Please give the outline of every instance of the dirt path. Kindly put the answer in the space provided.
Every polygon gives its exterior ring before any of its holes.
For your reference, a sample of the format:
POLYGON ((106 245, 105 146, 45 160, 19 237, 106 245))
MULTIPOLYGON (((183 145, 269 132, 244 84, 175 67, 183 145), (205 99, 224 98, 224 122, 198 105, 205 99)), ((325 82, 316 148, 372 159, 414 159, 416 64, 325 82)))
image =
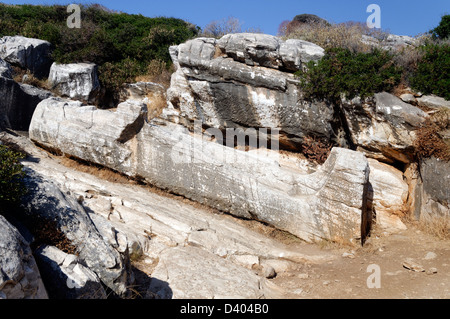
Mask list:
MULTIPOLYGON (((286 298, 331 299, 450 299, 450 242, 438 239, 419 230, 413 225, 408 225, 409 229, 401 233, 388 236, 374 235, 365 247, 356 250, 338 248, 341 257, 334 261, 320 265, 305 265, 296 270, 280 275, 271 282, 283 289, 293 291, 286 298), (424 272, 409 270, 403 265, 408 258, 423 268, 424 272), (375 268, 368 268, 372 265, 378 267, 380 275, 377 283, 375 268), (369 288, 367 281, 372 284, 379 283, 379 287, 369 288)), ((337 247, 329 247, 324 249, 336 251, 337 247)))

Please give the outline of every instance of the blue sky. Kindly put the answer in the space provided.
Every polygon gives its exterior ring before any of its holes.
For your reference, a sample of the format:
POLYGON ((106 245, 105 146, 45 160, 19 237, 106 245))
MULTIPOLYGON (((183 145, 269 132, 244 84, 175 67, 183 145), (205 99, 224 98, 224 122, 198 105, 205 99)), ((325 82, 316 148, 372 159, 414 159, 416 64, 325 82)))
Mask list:
POLYGON ((276 35, 280 23, 285 20, 291 20, 295 15, 305 13, 315 14, 330 21, 336 23, 350 21, 356 21, 365 22, 371 13, 365 12, 369 4, 378 4, 381 8, 381 14, 382 28, 396 34, 414 36, 430 30, 439 24, 443 14, 450 14, 450 0, 321 0, 219 0, 150 0, 146 1, 130 0, 113 0, 105 1, 101 0, 81 1, 23 0, 21 1, 2 1, 9 4, 38 4, 99 3, 109 8, 116 10, 134 14, 138 13, 150 17, 161 16, 181 18, 199 26, 203 27, 213 20, 218 20, 232 16, 237 18, 244 23, 243 28, 260 28, 264 33, 276 35))

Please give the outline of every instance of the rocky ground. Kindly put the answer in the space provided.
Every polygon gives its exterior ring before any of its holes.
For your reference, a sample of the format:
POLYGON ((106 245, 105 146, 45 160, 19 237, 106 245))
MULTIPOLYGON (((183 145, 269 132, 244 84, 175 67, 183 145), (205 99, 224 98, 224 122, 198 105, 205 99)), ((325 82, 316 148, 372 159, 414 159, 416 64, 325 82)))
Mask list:
POLYGON ((138 243, 145 253, 133 260, 136 281, 133 298, 220 298, 331 299, 396 299, 421 298, 446 299, 450 297, 450 246, 448 240, 443 240, 429 234, 412 221, 406 223, 409 229, 393 234, 387 234, 375 228, 371 237, 364 247, 325 243, 306 243, 291 235, 258 222, 234 218, 190 201, 147 186, 138 185, 115 173, 48 153, 34 146, 25 138, 10 137, 31 155, 32 160, 23 163, 27 166, 57 181, 66 187, 73 196, 84 194, 84 205, 92 210, 93 215, 106 217, 120 231, 126 233, 131 243, 138 243), (374 273, 370 265, 380 266, 379 288, 369 288, 367 283, 372 281, 374 273))
MULTIPOLYGON (((299 299, 450 299, 450 247, 448 241, 441 240, 419 229, 412 222, 406 231, 391 235, 375 234, 366 246, 357 248, 353 247, 344 247, 333 244, 326 246, 319 244, 307 244, 291 238, 282 237, 284 234, 274 234, 276 239, 305 252, 335 256, 332 260, 319 264, 301 263, 269 280, 266 284, 270 288, 272 296, 266 296, 269 298, 294 300, 299 299), (367 281, 373 282, 369 278, 374 272, 368 268, 372 265, 378 265, 380 269, 380 288, 369 288, 367 281), (405 267, 412 261, 424 270, 418 269, 412 270, 405 267)), ((145 285, 151 276, 153 268, 143 261, 135 263, 136 270, 138 274, 139 284, 145 285)), ((234 220, 238 224, 244 224, 255 230, 255 225, 247 221, 234 220)), ((263 225, 258 225, 259 230, 267 234, 273 230, 263 225)), ((253 269, 257 274, 259 269, 253 269)))
POLYGON ((303 266, 298 270, 281 275, 273 280, 274 284, 284 288, 290 288, 285 298, 343 299, 450 299, 450 249, 448 241, 442 241, 417 229, 413 224, 409 224, 409 229, 400 233, 388 236, 382 235, 373 237, 370 243, 362 248, 356 249, 353 254, 344 249, 329 248, 335 253, 345 251, 342 255, 335 260, 319 265, 303 266), (373 270, 369 269, 370 265, 378 265, 381 272, 380 283, 380 288, 368 288, 367 281, 372 282, 369 277, 373 274, 373 270), (406 268, 411 258, 419 268, 412 270, 406 268))

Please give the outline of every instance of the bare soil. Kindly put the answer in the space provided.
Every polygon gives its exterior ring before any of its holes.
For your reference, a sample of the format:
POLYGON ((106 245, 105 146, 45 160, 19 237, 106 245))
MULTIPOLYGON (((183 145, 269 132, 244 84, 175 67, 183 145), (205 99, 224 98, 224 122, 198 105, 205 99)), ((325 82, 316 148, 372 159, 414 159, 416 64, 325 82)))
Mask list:
POLYGON ((365 246, 357 249, 349 247, 337 247, 332 245, 322 249, 329 251, 339 252, 340 257, 333 261, 319 265, 304 265, 295 270, 280 275, 273 279, 272 283, 291 292, 284 297, 290 299, 418 299, 450 299, 450 240, 441 240, 418 229, 416 225, 410 223, 408 230, 396 234, 384 235, 374 233, 371 238, 365 246), (411 258, 417 265, 422 267, 424 271, 419 272, 405 268, 404 263, 411 258), (377 283, 374 278, 376 274, 370 265, 379 266, 379 287, 369 287, 377 283))

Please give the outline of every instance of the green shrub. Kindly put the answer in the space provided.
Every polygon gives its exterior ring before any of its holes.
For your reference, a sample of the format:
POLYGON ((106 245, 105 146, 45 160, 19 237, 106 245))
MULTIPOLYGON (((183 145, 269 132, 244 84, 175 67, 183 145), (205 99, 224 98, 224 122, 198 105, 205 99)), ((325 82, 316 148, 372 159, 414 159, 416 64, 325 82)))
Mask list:
POLYGON ((0 36, 20 34, 29 37, 38 38, 49 41, 55 46, 54 59, 61 63, 89 61, 100 65, 107 62, 119 62, 130 56, 140 61, 158 59, 169 60, 168 46, 181 43, 194 36, 198 33, 198 29, 181 19, 159 17, 155 18, 149 18, 144 16, 110 12, 97 5, 81 6, 82 21, 81 29, 69 29, 66 24, 68 15, 65 6, 60 5, 46 6, 33 6, 29 5, 11 6, 0 4, 0 36))
POLYGON ((450 37, 450 15, 444 15, 439 25, 435 29, 431 30, 431 33, 434 39, 446 39, 450 37))
POLYGON ((317 16, 318 15, 308 14, 302 14, 295 16, 293 19, 293 21, 295 21, 306 24, 320 24, 329 25, 328 21, 317 16))
POLYGON ((410 81, 412 88, 425 94, 434 94, 445 98, 445 99, 450 100, 450 44, 429 44, 417 49, 422 50, 424 55, 418 63, 417 68, 410 77, 410 81))
POLYGON ((338 104, 343 93, 349 99, 359 96, 363 98, 382 91, 392 91, 400 82, 402 74, 402 69, 394 65, 392 55, 388 52, 376 49, 369 53, 363 53, 353 52, 348 49, 338 48, 326 49, 325 57, 317 63, 311 62, 307 65, 307 70, 295 73, 299 77, 301 86, 307 99, 324 99, 338 104))
POLYGON ((0 214, 6 205, 12 204, 20 200, 25 193, 25 188, 22 183, 22 179, 24 175, 23 167, 20 161, 24 156, 20 153, 16 152, 3 145, 0 145, 0 214))
POLYGON ((101 82, 104 89, 111 94, 112 94, 114 99, 118 100, 121 87, 123 83, 130 83, 134 81, 136 77, 146 72, 145 67, 145 63, 141 63, 135 59, 127 58, 122 61, 114 63, 107 62, 99 68, 99 78, 101 82))
POLYGON ((63 63, 89 62, 96 63, 99 67, 99 77, 109 96, 116 93, 111 90, 116 89, 126 81, 134 81, 133 76, 144 75, 148 68, 149 63, 153 60, 163 60, 169 68, 172 63, 168 50, 170 46, 182 43, 196 36, 199 32, 199 28, 180 19, 163 17, 151 18, 140 15, 134 15, 114 12, 98 5, 81 6, 81 29, 71 29, 67 27, 67 7, 62 5, 43 6, 21 5, 13 6, 0 4, 0 37, 8 35, 19 35, 46 40, 54 45, 53 58, 56 62, 63 63), (111 74, 116 71, 120 74, 111 74))

